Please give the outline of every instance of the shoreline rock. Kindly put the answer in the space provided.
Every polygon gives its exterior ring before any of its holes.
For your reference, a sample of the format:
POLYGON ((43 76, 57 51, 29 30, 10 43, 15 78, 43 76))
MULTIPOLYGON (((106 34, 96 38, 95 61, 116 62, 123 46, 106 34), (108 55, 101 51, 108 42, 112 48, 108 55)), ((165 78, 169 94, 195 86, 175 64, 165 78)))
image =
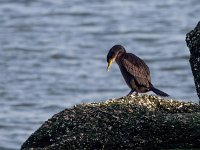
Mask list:
POLYGON ((110 100, 98 103, 89 103, 77 105, 70 109, 66 109, 55 115, 47 121, 25 141, 21 148, 22 149, 74 149, 146 149, 144 150, 153 149, 194 148, 200 148, 200 105, 189 102, 181 102, 173 100, 164 99, 160 97, 151 95, 145 95, 137 96, 134 95, 110 100))
MULTIPOLYGON (((194 77, 194 81, 196 88, 197 94, 200 100, 200 66, 199 68, 200 64, 200 21, 199 21, 195 28, 189 32, 187 33, 186 38, 186 43, 190 51, 190 58, 189 60, 192 72, 194 77)), ((199 102, 200 104, 200 101, 199 102)))

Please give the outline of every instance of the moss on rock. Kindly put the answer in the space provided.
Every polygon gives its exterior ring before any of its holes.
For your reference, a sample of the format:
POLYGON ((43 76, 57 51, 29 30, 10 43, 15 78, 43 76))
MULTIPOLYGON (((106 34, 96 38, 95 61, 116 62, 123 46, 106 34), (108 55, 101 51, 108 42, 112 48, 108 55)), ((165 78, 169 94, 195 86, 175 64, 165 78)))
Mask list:
POLYGON ((70 109, 67 109, 55 115, 41 126, 36 132, 32 134, 22 146, 21 149, 59 149, 135 149, 152 149, 187 148, 200 148, 200 106, 196 104, 188 102, 182 102, 164 99, 157 96, 147 95, 137 96, 131 95, 133 96, 124 97, 117 99, 108 100, 104 102, 96 103, 90 103, 77 105, 70 109))

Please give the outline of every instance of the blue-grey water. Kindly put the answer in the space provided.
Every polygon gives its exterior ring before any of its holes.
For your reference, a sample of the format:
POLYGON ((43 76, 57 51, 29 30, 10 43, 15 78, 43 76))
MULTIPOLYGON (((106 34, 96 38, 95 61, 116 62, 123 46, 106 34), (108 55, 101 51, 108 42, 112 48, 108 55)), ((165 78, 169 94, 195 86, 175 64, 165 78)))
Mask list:
POLYGON ((109 49, 115 44, 123 44, 128 51, 134 53, 144 59, 150 67, 152 77, 152 81, 156 87, 161 89, 171 95, 171 97, 180 100, 198 102, 195 89, 189 62, 189 52, 185 42, 185 34, 191 30, 197 23, 200 19, 200 4, 199 0, 169 0, 165 1, 155 0, 148 1, 142 0, 118 0, 114 1, 96 0, 75 0, 71 1, 67 0, 0 0, 0 112, 0 150, 12 150, 19 149, 21 144, 46 120, 55 113, 79 103, 104 100, 115 97, 120 97, 127 94, 129 90, 122 77, 117 65, 114 63, 109 73, 106 72, 106 56, 109 49))

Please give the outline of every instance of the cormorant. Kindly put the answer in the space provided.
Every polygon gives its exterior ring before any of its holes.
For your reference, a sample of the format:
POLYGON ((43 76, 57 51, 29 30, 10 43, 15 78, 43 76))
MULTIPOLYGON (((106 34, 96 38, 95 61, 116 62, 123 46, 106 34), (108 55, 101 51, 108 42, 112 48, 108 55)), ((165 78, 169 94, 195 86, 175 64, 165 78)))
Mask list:
POLYGON ((136 94, 141 93, 152 91, 158 95, 163 96, 169 96, 168 94, 156 88, 152 85, 151 80, 149 68, 143 60, 137 56, 131 53, 127 53, 124 47, 120 45, 114 45, 110 50, 107 56, 107 60, 108 64, 107 70, 108 72, 111 65, 114 61, 116 61, 127 84, 131 90, 129 94, 128 95, 133 94, 131 93, 136 92, 136 94))

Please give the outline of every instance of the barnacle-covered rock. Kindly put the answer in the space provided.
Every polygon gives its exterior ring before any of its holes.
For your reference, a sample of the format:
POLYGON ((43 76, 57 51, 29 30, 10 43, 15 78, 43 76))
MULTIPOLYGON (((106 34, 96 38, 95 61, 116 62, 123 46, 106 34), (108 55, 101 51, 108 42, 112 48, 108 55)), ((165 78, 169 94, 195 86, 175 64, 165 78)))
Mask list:
POLYGON ((71 149, 69 150, 78 149, 122 149, 144 149, 146 150, 151 149, 186 148, 200 148, 200 106, 196 104, 188 102, 181 102, 173 100, 160 98, 162 97, 148 95, 136 96, 132 95, 132 96, 123 97, 118 99, 113 99, 98 103, 89 103, 77 105, 70 109, 67 109, 55 115, 41 126, 36 132, 32 134, 22 146, 21 149, 45 149, 49 150, 56 149, 71 149))
POLYGON ((188 47, 190 51, 190 63, 192 71, 194 78, 194 80, 195 84, 198 97, 200 98, 200 21, 193 30, 191 30, 188 34, 187 32, 186 38, 186 42, 188 47))

